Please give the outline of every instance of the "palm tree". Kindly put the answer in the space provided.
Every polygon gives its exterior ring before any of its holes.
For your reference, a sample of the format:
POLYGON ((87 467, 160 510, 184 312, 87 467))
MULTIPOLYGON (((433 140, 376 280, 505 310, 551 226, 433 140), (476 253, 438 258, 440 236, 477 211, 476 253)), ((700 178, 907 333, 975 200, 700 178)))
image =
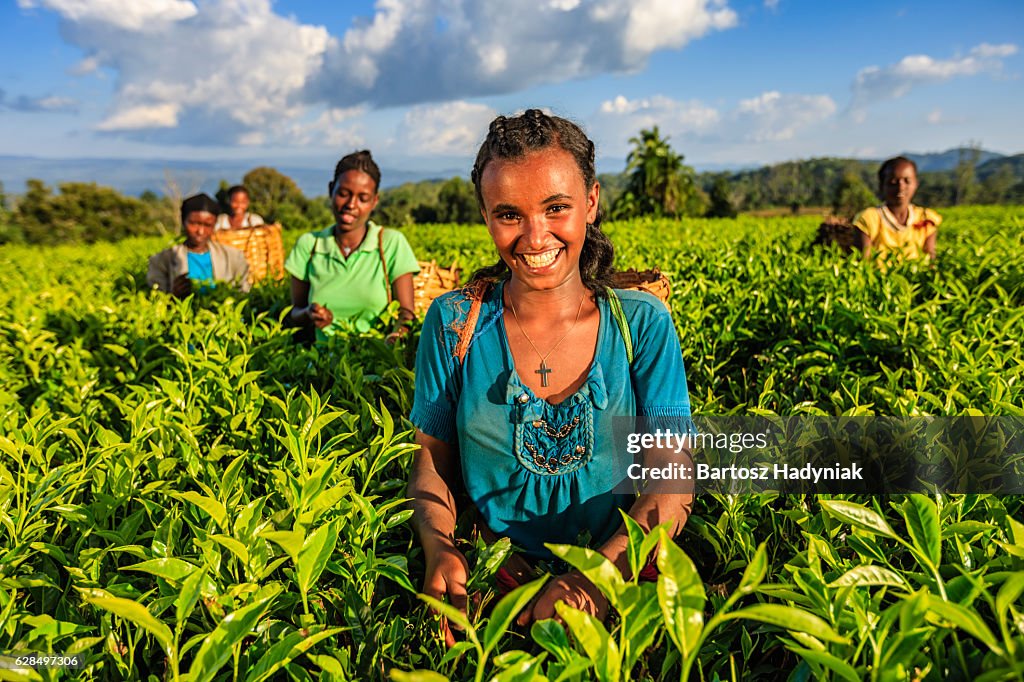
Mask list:
POLYGON ((629 176, 625 191, 613 208, 613 217, 626 217, 633 215, 679 216, 690 212, 691 204, 696 195, 693 173, 692 169, 683 164, 684 157, 672 150, 667 137, 663 138, 655 125, 652 129, 643 129, 637 137, 630 138, 629 143, 634 146, 627 158, 626 172, 629 176))

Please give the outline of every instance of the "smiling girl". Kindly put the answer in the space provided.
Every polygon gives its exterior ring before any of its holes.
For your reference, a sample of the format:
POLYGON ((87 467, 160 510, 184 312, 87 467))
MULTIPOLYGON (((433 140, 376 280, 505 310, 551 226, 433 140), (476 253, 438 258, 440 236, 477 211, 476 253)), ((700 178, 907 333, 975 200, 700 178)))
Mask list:
POLYGON ((369 219, 379 200, 380 169, 366 150, 344 156, 338 163, 328 187, 335 224, 323 230, 301 236, 284 264, 291 276, 292 322, 299 324, 312 324, 317 329, 317 338, 322 339, 338 330, 342 319, 351 320, 359 331, 367 331, 392 300, 397 299, 400 305, 398 324, 388 338, 393 340, 408 333, 408 322, 414 318, 413 275, 420 270, 417 261, 403 234, 397 231, 383 228, 369 219))
MULTIPOLYGON (((646 529, 669 520, 675 533, 683 527, 690 509, 691 496, 666 494, 618 495, 613 490, 624 474, 615 465, 612 418, 623 416, 661 417, 689 421, 689 404, 683 360, 669 311, 651 294, 609 289, 614 247, 600 229, 600 187, 595 178, 594 145, 574 123, 530 109, 520 116, 494 120, 472 170, 477 200, 500 260, 474 274, 466 288, 440 297, 427 312, 417 356, 415 398, 411 416, 421 448, 414 458, 408 490, 427 565, 423 592, 465 608, 467 564, 455 541, 458 493, 465 490, 485 537, 508 536, 523 552, 524 561, 505 574, 515 580, 525 579, 532 563, 553 558, 545 543, 578 543, 586 537, 624 573, 628 575, 627 538, 619 509, 625 510, 646 529)), ((602 616, 607 606, 599 591, 575 570, 558 576, 520 618, 521 623, 554 616, 554 603, 561 601, 602 616)))

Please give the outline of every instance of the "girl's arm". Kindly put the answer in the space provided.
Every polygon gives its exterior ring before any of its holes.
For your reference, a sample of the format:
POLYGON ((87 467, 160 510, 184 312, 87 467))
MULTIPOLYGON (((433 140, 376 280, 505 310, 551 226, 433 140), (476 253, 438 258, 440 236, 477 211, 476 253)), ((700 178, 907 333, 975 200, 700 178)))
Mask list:
POLYGON ((924 243, 924 251, 933 261, 936 257, 936 250, 937 232, 932 232, 926 239, 924 243))
POLYGON ((387 336, 388 340, 395 340, 408 334, 410 328, 409 323, 415 319, 413 273, 407 273, 396 278, 392 284, 393 297, 399 301, 400 307, 396 324, 394 331, 387 336))
POLYGON ((311 322, 318 328, 322 329, 330 325, 333 320, 333 315, 329 309, 316 303, 309 305, 310 282, 299 279, 293 275, 291 279, 291 297, 292 309, 289 316, 293 324, 302 325, 311 322))
MULTIPOLYGON (((457 452, 451 445, 417 430, 416 439, 421 448, 414 456, 407 492, 413 512, 413 526, 423 547, 426 569, 422 592, 439 600, 447 599, 454 607, 465 613, 467 608, 467 595, 466 588, 469 572, 467 561, 455 545, 456 505, 452 490, 459 477, 457 452)), ((442 633, 448 646, 454 646, 455 639, 448 625, 442 620, 442 633)))

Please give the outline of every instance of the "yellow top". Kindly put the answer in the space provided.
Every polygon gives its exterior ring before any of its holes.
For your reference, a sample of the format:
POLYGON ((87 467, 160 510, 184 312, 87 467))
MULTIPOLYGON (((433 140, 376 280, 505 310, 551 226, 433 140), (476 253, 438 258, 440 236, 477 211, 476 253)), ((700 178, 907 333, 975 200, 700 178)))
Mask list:
POLYGON ((924 252, 924 245, 927 238, 935 233, 943 218, 931 209, 911 205, 907 224, 900 224, 886 206, 869 208, 859 213, 854 219, 853 224, 868 236, 871 246, 872 255, 885 257, 894 252, 899 253, 906 259, 918 259, 924 252))

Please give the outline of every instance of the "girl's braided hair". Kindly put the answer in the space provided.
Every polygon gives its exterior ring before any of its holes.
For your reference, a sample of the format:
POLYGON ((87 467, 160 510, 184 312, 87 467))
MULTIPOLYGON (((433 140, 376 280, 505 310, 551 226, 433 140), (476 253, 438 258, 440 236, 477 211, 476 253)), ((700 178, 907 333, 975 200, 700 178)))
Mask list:
MULTIPOLYGON (((564 118, 548 115, 537 109, 529 109, 520 115, 511 117, 499 116, 491 122, 487 136, 478 153, 471 173, 479 208, 484 209, 481 187, 481 180, 487 164, 494 159, 521 159, 530 153, 557 147, 571 154, 575 160, 581 173, 585 187, 589 191, 596 181, 595 146, 578 125, 564 118)), ((611 279, 614 251, 612 243, 600 228, 602 215, 599 209, 594 222, 588 225, 585 239, 580 258, 580 270, 583 284, 597 296, 605 296, 607 287, 612 287, 611 279)), ((470 285, 483 280, 502 280, 511 276, 508 267, 500 257, 497 263, 475 271, 469 281, 470 285)))
POLYGON ((375 191, 379 189, 381 174, 379 167, 373 159, 369 150, 361 150, 363 151, 354 152, 347 155, 340 159, 336 166, 333 178, 330 184, 332 194, 334 186, 337 182, 339 177, 350 170, 356 170, 364 172, 374 180, 375 186, 375 191))

